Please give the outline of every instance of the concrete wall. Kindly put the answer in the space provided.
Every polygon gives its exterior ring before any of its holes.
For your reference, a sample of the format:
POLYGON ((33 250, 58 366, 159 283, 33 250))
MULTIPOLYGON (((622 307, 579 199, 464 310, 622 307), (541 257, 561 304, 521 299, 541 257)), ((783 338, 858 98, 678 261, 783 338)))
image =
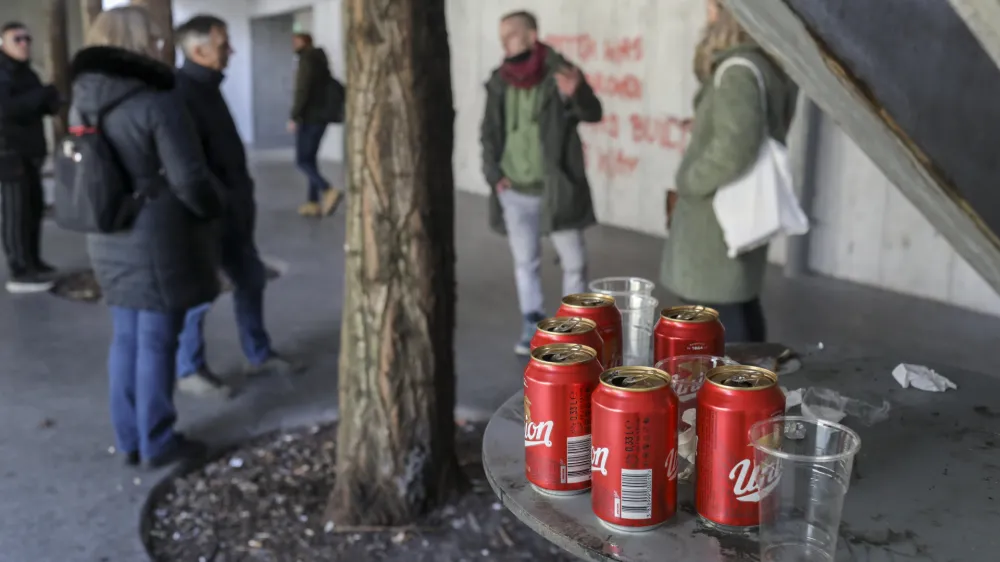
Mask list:
MULTIPOLYGON (((484 104, 483 82, 502 57, 496 27, 502 13, 525 8, 539 15, 542 37, 582 66, 605 103, 605 124, 581 127, 588 154, 588 168, 600 221, 657 235, 664 233, 663 199, 681 157, 687 137, 680 120, 692 115, 691 100, 698 86, 691 70, 691 58, 704 18, 701 0, 533 0, 484 2, 450 1, 449 27, 452 38, 453 74, 457 111, 456 178, 461 189, 486 194, 487 188, 479 170, 478 127, 484 104)), ((1000 297, 962 260, 915 209, 830 119, 821 122, 816 207, 810 211, 814 224, 809 265, 817 272, 1000 315, 1000 297)), ((784 261, 784 242, 773 244, 770 258, 778 264, 784 261)))

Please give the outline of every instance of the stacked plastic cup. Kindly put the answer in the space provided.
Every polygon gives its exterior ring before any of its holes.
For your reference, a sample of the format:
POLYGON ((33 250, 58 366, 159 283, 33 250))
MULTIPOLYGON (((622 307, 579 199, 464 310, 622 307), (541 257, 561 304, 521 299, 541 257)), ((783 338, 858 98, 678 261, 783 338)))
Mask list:
POLYGON ((659 303, 652 295, 655 284, 648 280, 636 277, 607 277, 590 282, 589 287, 592 292, 612 295, 622 316, 623 334, 623 365, 652 366, 652 336, 659 303))
POLYGON ((844 499, 849 487, 854 458, 862 444, 856 432, 838 423, 798 416, 781 416, 753 424, 749 432, 749 439, 755 450, 755 456, 760 515, 760 538, 761 560, 769 562, 834 562, 844 499))

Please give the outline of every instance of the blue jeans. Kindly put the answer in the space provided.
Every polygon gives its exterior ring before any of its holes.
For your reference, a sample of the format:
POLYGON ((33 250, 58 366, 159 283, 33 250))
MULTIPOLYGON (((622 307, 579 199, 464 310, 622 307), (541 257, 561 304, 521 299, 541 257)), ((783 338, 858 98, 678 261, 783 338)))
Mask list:
POLYGON ((166 313, 153 311, 111 307, 113 332, 108 361, 111 416, 119 449, 126 452, 139 452, 143 459, 157 458, 168 452, 175 443, 176 436, 173 429, 176 413, 173 401, 174 377, 174 365, 178 334, 183 320, 184 311, 166 313))
POLYGON ((327 190, 330 184, 322 175, 319 169, 317 156, 322 140, 327 128, 327 124, 320 124, 300 123, 296 130, 296 163, 307 177, 308 181, 308 202, 318 202, 322 192, 327 190))
MULTIPOLYGON (((235 314, 240 343, 247 360, 253 365, 260 365, 273 354, 269 336, 264 326, 263 310, 264 290, 266 283, 266 271, 253 240, 245 237, 231 237, 223 240, 221 252, 221 267, 234 286, 233 297, 235 314)), ((204 303, 187 311, 177 350, 176 373, 179 378, 193 374, 206 366, 203 323, 212 303, 204 303)))

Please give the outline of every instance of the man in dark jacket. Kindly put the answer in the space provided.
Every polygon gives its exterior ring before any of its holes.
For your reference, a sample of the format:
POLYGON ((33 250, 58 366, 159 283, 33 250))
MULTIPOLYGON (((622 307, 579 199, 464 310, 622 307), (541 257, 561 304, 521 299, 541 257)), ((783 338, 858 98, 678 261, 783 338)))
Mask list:
POLYGON ((308 179, 307 202, 299 208, 299 214, 308 217, 328 216, 334 212, 342 197, 342 191, 334 188, 321 174, 318 164, 318 153, 324 135, 329 124, 334 121, 334 102, 331 98, 331 87, 332 77, 327 56, 323 50, 314 46, 311 34, 298 33, 293 36, 293 46, 298 56, 298 61, 294 97, 288 129, 296 138, 296 162, 308 179))
POLYGON ((491 187, 490 206, 491 225, 499 232, 506 232, 515 264, 515 279, 523 322, 521 335, 515 346, 515 354, 527 355, 537 322, 545 317, 540 276, 541 255, 540 237, 549 235, 558 254, 563 273, 563 294, 572 294, 586 291, 586 259, 582 229, 595 223, 589 184, 586 177, 581 140, 576 129, 579 122, 599 122, 602 118, 601 104, 579 70, 548 46, 538 41, 537 19, 529 12, 514 12, 501 19, 500 32, 506 59, 486 83, 487 99, 481 130, 483 174, 491 187))
MULTIPOLYGON (((256 210, 254 195, 254 182, 249 173, 244 145, 220 88, 232 51, 225 21, 213 16, 198 15, 179 27, 176 33, 178 43, 184 51, 185 61, 177 75, 177 86, 195 123, 209 168, 225 187, 227 210, 221 225, 221 266, 234 286, 234 305, 241 346, 253 372, 289 373, 293 367, 273 351, 263 318, 263 296, 266 283, 266 271, 254 241, 256 210)), ((189 310, 181 336, 177 359, 178 389, 194 394, 228 394, 228 390, 207 366, 204 350, 203 322, 211 306, 210 301, 189 310)))
POLYGON ((30 54, 32 38, 27 28, 21 23, 9 22, 0 28, 0 164, 0 198, 2 202, 2 239, 10 274, 6 287, 8 291, 18 293, 45 291, 51 288, 53 268, 40 259, 41 224, 44 208, 44 197, 41 179, 41 168, 47 153, 43 118, 56 112, 59 106, 59 94, 53 86, 42 84, 38 76, 30 67, 30 54))

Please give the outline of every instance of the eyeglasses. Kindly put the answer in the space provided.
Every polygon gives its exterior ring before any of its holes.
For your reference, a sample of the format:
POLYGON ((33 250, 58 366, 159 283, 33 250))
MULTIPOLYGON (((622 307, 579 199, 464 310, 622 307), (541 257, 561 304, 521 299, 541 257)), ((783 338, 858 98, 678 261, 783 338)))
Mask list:
POLYGON ((11 38, 14 43, 23 44, 32 44, 32 39, 31 35, 18 35, 11 38))

